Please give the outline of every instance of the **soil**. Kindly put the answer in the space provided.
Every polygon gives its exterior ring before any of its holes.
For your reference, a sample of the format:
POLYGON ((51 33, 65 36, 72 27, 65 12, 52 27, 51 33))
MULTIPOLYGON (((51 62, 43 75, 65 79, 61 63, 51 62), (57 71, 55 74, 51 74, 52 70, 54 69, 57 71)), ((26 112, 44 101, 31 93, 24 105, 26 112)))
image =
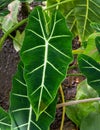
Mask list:
MULTIPOLYGON (((4 108, 7 111, 9 107, 9 97, 12 86, 12 79, 14 74, 15 74, 17 67, 17 65, 19 61, 19 55, 15 50, 13 46, 13 43, 11 39, 9 38, 8 37, 4 44, 2 50, 0 52, 0 106, 4 108)), ((76 92, 76 88, 78 84, 82 79, 83 81, 83 77, 76 77, 68 76, 70 77, 66 77, 64 81, 63 80, 62 85, 65 97, 65 100, 69 100, 74 99, 76 92)), ((55 121, 51 124, 50 129, 51 130, 59 130, 60 128, 61 121, 62 117, 62 108, 60 108, 56 110, 55 121)), ((78 130, 78 129, 74 123, 65 115, 65 119, 64 126, 63 130, 78 130)), ((27 17, 28 14, 23 12, 24 6, 22 4, 22 8, 23 8, 20 12, 18 16, 18 21, 22 20, 22 19, 27 17)), ((80 45, 78 37, 76 37, 73 41, 73 49, 75 49, 79 48, 80 45)), ((77 66, 76 68, 69 70, 68 73, 76 73, 80 70, 77 70, 77 66)), ((75 59, 72 64, 69 66, 77 65, 77 63, 75 59)), ((59 96, 58 103, 62 102, 61 101, 61 96, 59 92, 59 96)), ((20 32, 21 31, 24 29, 25 25, 24 26, 20 28, 20 32)), ((0 31, 0 38, 3 35, 2 31, 0 31)), ((15 32, 11 34, 14 35, 15 35, 15 32)))

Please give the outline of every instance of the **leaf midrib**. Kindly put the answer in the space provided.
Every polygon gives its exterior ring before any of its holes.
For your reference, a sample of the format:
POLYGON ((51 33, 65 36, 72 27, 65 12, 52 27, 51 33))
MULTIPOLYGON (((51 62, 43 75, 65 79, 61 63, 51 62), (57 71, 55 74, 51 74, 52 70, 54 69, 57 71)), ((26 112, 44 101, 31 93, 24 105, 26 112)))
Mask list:
POLYGON ((88 17, 89 5, 89 0, 86 0, 86 18, 85 19, 83 31, 82 38, 84 38, 86 26, 87 24, 88 17))

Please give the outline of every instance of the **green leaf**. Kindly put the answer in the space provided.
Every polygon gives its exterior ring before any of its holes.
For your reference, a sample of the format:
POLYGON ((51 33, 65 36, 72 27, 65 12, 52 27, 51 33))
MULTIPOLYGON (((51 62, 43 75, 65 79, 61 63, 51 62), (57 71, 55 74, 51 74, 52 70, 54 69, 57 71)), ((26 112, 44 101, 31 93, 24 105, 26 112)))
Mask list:
POLYGON ((88 85, 87 80, 88 79, 83 80, 77 87, 77 91, 75 99, 78 100, 85 99, 98 97, 99 95, 98 94, 92 87, 88 85))
POLYGON ((4 30, 4 32, 9 30, 10 29, 17 23, 18 23, 17 17, 18 13, 19 5, 20 7, 20 2, 17 0, 15 0, 8 5, 8 10, 11 12, 6 16, 5 16, 2 22, 2 27, 4 30))
POLYGON ((56 96, 59 86, 61 82, 65 77, 67 68, 72 59, 71 45, 72 37, 72 36, 68 29, 64 18, 59 11, 55 11, 51 17, 51 21, 48 28, 47 27, 46 19, 45 14, 42 9, 41 7, 36 7, 32 12, 29 17, 29 21, 27 26, 26 29, 25 37, 21 51, 21 57, 24 64, 25 70, 24 75, 27 86, 28 92, 28 96, 33 108, 34 112, 36 113, 37 117, 43 112, 54 99, 56 96))
POLYGON ((99 94, 100 96, 100 64, 95 61, 95 60, 88 56, 83 54, 81 54, 81 56, 80 54, 78 58, 79 66, 81 71, 87 78, 87 80, 90 86, 94 88, 99 94))
MULTIPOLYGON (((93 28, 90 25, 91 22, 95 22, 100 23, 100 0, 72 0, 71 2, 67 0, 62 0, 61 3, 63 2, 65 3, 60 5, 60 1, 59 4, 59 8, 63 13, 66 18, 66 20, 71 30, 72 31, 76 34, 80 36, 81 41, 86 41, 89 35, 94 32, 93 28)), ((49 6, 53 6, 54 2, 57 3, 57 0, 48 0, 49 6)))
POLYGON ((91 27, 98 32, 100 32, 100 22, 98 23, 93 22, 92 24, 91 22, 91 27))
POLYGON ((9 114, 6 112, 0 107, 0 130, 11 130, 11 120, 9 114))
POLYGON ((20 0, 18 1, 24 2, 28 2, 29 3, 33 2, 33 0, 20 0))
POLYGON ((84 1, 82 0, 78 1, 80 0, 75 0, 75 18, 77 22, 77 28, 80 36, 82 40, 83 41, 87 40, 88 36, 92 33, 93 33, 93 30, 90 25, 91 22, 100 22, 100 16, 99 18, 100 14, 100 10, 99 12, 100 8, 100 0, 84 0, 84 1))
POLYGON ((80 129, 81 130, 99 130, 100 128, 100 113, 94 112, 90 113, 86 118, 85 117, 81 124, 80 129))
POLYGON ((98 49, 98 50, 100 54, 100 36, 97 36, 95 40, 97 49, 98 49))
POLYGON ((27 92, 27 87, 25 81, 23 77, 23 64, 21 61, 18 66, 18 69, 16 74, 13 79, 13 87, 11 93, 10 100, 11 98, 10 108, 10 112, 12 120, 12 129, 15 130, 20 130, 18 129, 23 130, 48 130, 49 127, 51 123, 54 119, 55 111, 56 107, 56 103, 57 99, 54 100, 50 105, 41 115, 38 120, 39 121, 36 121, 36 117, 34 111, 33 113, 32 107, 28 99, 27 92))
MULTIPOLYGON (((70 106, 67 106, 66 111, 66 113, 69 118, 70 119, 78 126, 80 126, 81 123, 88 114, 95 111, 99 111, 100 107, 100 103, 98 102, 88 102, 86 103, 82 103, 70 106)), ((87 80, 85 80, 81 82, 77 87, 77 91, 76 95, 75 100, 80 100, 85 99, 98 97, 99 96, 97 92, 90 86, 87 84, 87 80)))
POLYGON ((0 3, 0 10, 5 7, 7 7, 8 4, 14 0, 1 0, 0 3))
POLYGON ((23 42, 25 34, 25 32, 24 30, 21 34, 17 29, 16 34, 16 35, 13 41, 14 47, 15 50, 18 51, 21 49, 23 42))
POLYGON ((2 16, 6 16, 4 15, 8 14, 9 11, 7 9, 8 4, 13 1, 11 0, 1 0, 0 3, 0 18, 2 16))
POLYGON ((34 2, 38 2, 47 1, 45 0, 18 0, 22 2, 26 2, 30 3, 34 1, 34 2))
MULTIPOLYGON (((93 33, 93 34, 89 36, 87 43, 87 45, 86 49, 85 49, 83 54, 87 55, 91 57, 96 60, 96 61, 100 63, 100 54, 97 48, 96 44, 99 44, 95 42, 96 37, 99 36, 100 36, 100 33, 93 33)), ((98 46, 100 49, 99 45, 98 46)))

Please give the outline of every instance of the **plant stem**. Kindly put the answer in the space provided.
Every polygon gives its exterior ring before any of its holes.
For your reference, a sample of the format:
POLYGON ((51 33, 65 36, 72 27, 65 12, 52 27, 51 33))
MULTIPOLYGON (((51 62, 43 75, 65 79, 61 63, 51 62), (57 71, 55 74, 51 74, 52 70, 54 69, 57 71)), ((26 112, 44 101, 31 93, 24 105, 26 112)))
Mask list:
POLYGON ((59 2, 57 3, 47 7, 45 10, 47 10, 55 7, 62 4, 72 1, 73 0, 65 0, 61 2, 59 2))
POLYGON ((85 51, 82 49, 75 49, 77 50, 72 50, 72 54, 81 54, 85 51))
POLYGON ((100 98, 88 98, 90 99, 86 99, 73 101, 63 103, 57 104, 57 108, 68 106, 74 105, 82 103, 92 102, 96 101, 100 101, 100 98))
POLYGON ((69 66, 68 70, 76 68, 78 68, 78 67, 77 63, 76 65, 69 66))
POLYGON ((75 73, 73 74, 67 74, 67 76, 85 76, 81 73, 75 73))
MULTIPOLYGON (((62 118, 60 128, 60 130, 63 130, 64 121, 65 117, 65 106, 63 106, 62 118)), ((64 94, 61 84, 60 87, 60 91, 62 99, 62 103, 64 103, 65 102, 64 98, 64 94)))
POLYGON ((4 42, 9 35, 11 33, 19 27, 21 26, 28 21, 28 18, 24 19, 13 27, 7 31, 7 34, 6 32, 0 40, 0 51, 2 47, 4 42))

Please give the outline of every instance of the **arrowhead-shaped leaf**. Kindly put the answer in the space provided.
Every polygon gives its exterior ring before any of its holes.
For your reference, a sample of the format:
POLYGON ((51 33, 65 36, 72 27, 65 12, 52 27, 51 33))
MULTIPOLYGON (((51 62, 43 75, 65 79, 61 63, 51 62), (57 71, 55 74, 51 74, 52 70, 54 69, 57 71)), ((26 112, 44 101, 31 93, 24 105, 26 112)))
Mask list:
POLYGON ((81 71, 87 78, 87 80, 90 86, 94 88, 99 94, 100 96, 100 64, 98 63, 90 57, 86 55, 82 54, 81 55, 80 54, 78 58, 79 66, 81 71))
MULTIPOLYGON (((78 35, 79 35, 82 41, 83 41, 87 40, 88 36, 92 33, 93 33, 94 30, 93 29, 90 25, 91 22, 95 22, 99 23, 100 21, 100 0, 72 0, 71 2, 66 0, 65 0, 60 1, 65 3, 60 5, 59 4, 59 8, 63 13, 65 17, 66 15, 66 19, 69 26, 71 30, 72 31, 78 35)), ((54 2, 57 3, 57 0, 48 0, 49 6, 54 4, 54 2)))
POLYGON ((27 94, 27 89, 26 84, 23 77, 23 66, 22 62, 20 62, 18 68, 18 70, 15 76, 14 77, 13 82, 13 86, 11 94, 10 112, 12 120, 12 130, 20 130, 18 129, 23 130, 48 130, 49 127, 51 123, 54 119, 56 104, 57 99, 54 100, 52 104, 50 104, 50 105, 40 116, 37 122, 36 120, 36 116, 32 109, 32 107, 28 99, 27 94))
POLYGON ((34 112, 36 113, 37 117, 43 112, 54 99, 56 96, 59 85, 64 78, 66 74, 66 70, 68 66, 72 59, 71 48, 71 42, 72 38, 71 34, 66 26, 66 23, 64 18, 59 11, 55 11, 50 19, 49 25, 46 21, 45 12, 44 13, 41 7, 36 7, 32 12, 29 17, 29 21, 27 26, 26 29, 25 37, 21 51, 21 57, 24 64, 25 69, 24 70, 24 75, 27 86, 28 96, 33 108, 34 112))
POLYGON ((6 112, 1 108, 0 109, 0 130, 11 130, 11 120, 9 114, 6 112))
POLYGON ((91 22, 99 22, 100 20, 100 10, 99 12, 100 8, 100 0, 75 0, 75 18, 77 21, 77 28, 79 32, 79 34, 82 40, 86 40, 89 35, 93 32, 93 30, 90 25, 91 22))

